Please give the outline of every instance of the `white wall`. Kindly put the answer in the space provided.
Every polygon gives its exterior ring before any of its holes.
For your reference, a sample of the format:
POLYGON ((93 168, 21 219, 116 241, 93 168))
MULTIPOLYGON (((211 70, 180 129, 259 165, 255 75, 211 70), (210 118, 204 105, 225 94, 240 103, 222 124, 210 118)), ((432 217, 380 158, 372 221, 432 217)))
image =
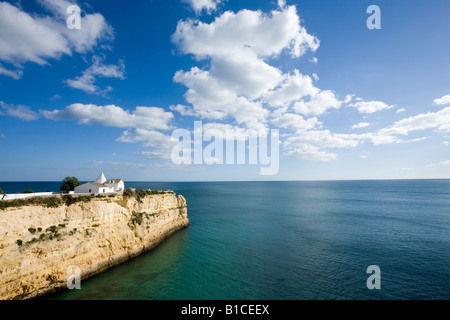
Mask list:
POLYGON ((118 183, 107 184, 107 186, 114 190, 115 191, 124 191, 124 182, 122 181, 118 183))
POLYGON ((88 184, 83 184, 79 186, 76 187, 74 192, 78 194, 79 193, 90 193, 89 190, 90 189, 91 189, 91 193, 95 193, 96 192, 98 187, 95 186, 87 183, 88 184))
POLYGON ((106 186, 104 187, 100 187, 93 185, 89 183, 86 183, 75 188, 75 192, 76 194, 83 193, 111 193, 115 191, 113 189, 106 186), (102 191, 105 190, 105 192, 102 191))
MULTIPOLYGON (((58 195, 62 194, 59 192, 43 192, 39 193, 21 194, 7 194, 5 198, 4 199, 2 194, 0 194, 0 202, 2 199, 4 200, 24 199, 34 197, 45 196, 58 195)), ((74 192, 72 191, 68 193, 70 194, 74 194, 74 192)))

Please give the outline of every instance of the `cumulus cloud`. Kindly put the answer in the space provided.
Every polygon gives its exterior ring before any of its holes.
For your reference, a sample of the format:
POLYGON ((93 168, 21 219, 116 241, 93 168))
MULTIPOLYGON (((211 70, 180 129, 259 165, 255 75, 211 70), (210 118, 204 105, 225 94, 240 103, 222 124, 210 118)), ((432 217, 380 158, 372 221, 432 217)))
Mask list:
POLYGON ((236 13, 228 11, 215 18, 210 24, 192 20, 180 21, 171 39, 182 53, 191 54, 198 60, 209 60, 209 67, 204 69, 194 67, 188 71, 179 70, 174 77, 174 81, 188 87, 185 98, 192 105, 192 109, 177 107, 182 113, 199 116, 205 119, 224 120, 233 120, 250 128, 264 128, 269 113, 264 104, 273 104, 277 106, 289 104, 289 99, 299 99, 304 95, 316 92, 310 77, 301 75, 297 70, 291 75, 286 75, 266 61, 285 52, 294 57, 300 57, 308 50, 315 51, 319 45, 318 39, 307 33, 305 28, 300 25, 300 20, 295 7, 281 3, 279 9, 267 14, 260 11, 242 10, 236 13), (297 93, 292 91, 300 89, 297 93))
POLYGON ((329 130, 311 130, 290 136, 284 141, 284 145, 287 154, 303 160, 329 161, 337 159, 337 154, 324 150, 326 149, 349 148, 358 146, 364 138, 364 136, 353 134, 339 134, 333 133, 329 130))
POLYGON ((450 104, 450 94, 448 95, 446 95, 440 98, 434 100, 433 103, 435 105, 439 105, 437 106, 450 104))
POLYGON ((72 88, 79 89, 87 93, 92 94, 98 94, 103 95, 112 90, 109 86, 104 89, 102 89, 96 85, 95 86, 96 77, 125 79, 124 75, 125 65, 123 61, 119 61, 118 65, 105 65, 100 57, 94 55, 93 60, 93 64, 87 69, 83 72, 82 76, 77 77, 73 79, 66 80, 67 85, 72 88))
POLYGON ((139 128, 130 131, 128 130, 123 132, 121 136, 117 140, 118 142, 129 143, 142 143, 143 147, 150 149, 149 151, 144 151, 138 154, 144 157, 150 159, 158 159, 169 160, 170 158, 173 147, 177 145, 179 141, 173 141, 171 136, 154 130, 141 129, 139 128))
POLYGON ((7 104, 2 101, 0 101, 0 116, 9 116, 13 117, 18 118, 25 121, 30 121, 35 120, 39 118, 39 114, 35 112, 28 107, 27 106, 19 105, 16 106, 7 104))
POLYGON ((439 111, 419 114, 415 116, 409 117, 396 122, 391 126, 383 129, 378 132, 385 136, 390 136, 407 135, 411 132, 421 130, 432 129, 434 128, 442 132, 450 132, 450 107, 447 107, 439 111))
POLYGON ((40 111, 45 118, 53 120, 78 120, 78 124, 99 124, 107 126, 123 128, 136 128, 160 130, 166 130, 170 129, 169 123, 173 118, 173 114, 161 108, 153 107, 138 107, 132 112, 125 110, 120 107, 113 105, 99 106, 90 104, 86 105, 84 104, 76 103, 70 105, 63 109, 50 111, 46 110, 40 111))
POLYGON ((185 95, 186 100, 193 105, 193 109, 184 108, 182 112, 189 112, 200 116, 206 119, 226 120, 228 116, 234 118, 237 123, 242 124, 255 128, 260 127, 262 122, 264 122, 268 113, 262 106, 260 102, 248 100, 244 97, 236 95, 232 89, 222 85, 219 79, 210 75, 209 71, 204 71, 194 67, 188 72, 182 72, 180 71, 175 74, 174 81, 186 85, 189 89, 185 95))
POLYGON ((395 106, 388 105, 383 102, 379 101, 363 101, 361 100, 349 105, 351 107, 352 107, 356 108, 359 112, 367 114, 371 114, 380 111, 393 108, 395 106))
POLYGON ((303 144, 295 148, 289 148, 289 144, 287 147, 287 151, 286 154, 288 155, 302 160, 321 161, 325 162, 337 159, 337 154, 335 153, 323 151, 316 147, 307 144, 303 144))
POLYGON ((309 96, 316 96, 320 90, 314 86, 312 79, 307 75, 302 75, 298 70, 294 70, 293 74, 289 74, 285 76, 283 80, 278 87, 273 90, 269 91, 265 96, 265 101, 272 106, 277 107, 287 106, 293 102, 299 100, 304 97, 309 96))
MULTIPOLYGON (((195 116, 210 120, 219 120, 226 123, 214 123, 206 124, 221 131, 233 130, 245 138, 245 129, 268 129, 268 124, 287 130, 283 144, 288 155, 303 159, 325 161, 336 159, 338 154, 326 150, 332 149, 356 147, 364 141, 378 143, 397 142, 397 137, 379 133, 355 134, 333 133, 328 130, 321 130, 322 124, 317 117, 333 109, 337 109, 354 101, 354 95, 347 95, 342 102, 332 90, 323 90, 316 87, 311 76, 302 74, 297 68, 288 74, 268 63, 272 58, 276 58, 283 54, 289 54, 294 58, 300 57, 308 50, 315 52, 319 46, 319 40, 306 32, 294 6, 287 6, 285 1, 278 1, 278 8, 267 14, 260 11, 242 10, 236 13, 228 11, 215 18, 210 24, 195 20, 180 21, 172 38, 173 43, 177 46, 180 52, 193 55, 198 61, 207 60, 209 64, 205 68, 194 67, 187 71, 181 70, 174 75, 174 81, 187 87, 185 98, 189 105, 175 105, 170 108, 182 115, 195 116)), ((363 113, 371 113, 392 107, 378 101, 367 101, 357 98, 352 105, 363 113)), ((359 123, 352 128, 367 127, 369 123, 359 123)), ((314 79, 318 81, 318 76, 314 74, 314 79)), ((311 62, 317 63, 317 58, 311 62)))
MULTIPOLYGON (((138 107, 133 111, 126 110, 118 106, 113 105, 99 106, 90 104, 88 105, 77 103, 68 106, 61 110, 41 110, 42 115, 46 118, 52 120, 78 120, 78 124, 87 125, 98 124, 111 127, 123 128, 127 128, 116 141, 124 143, 141 143, 143 147, 150 150, 139 153, 141 156, 154 159, 170 159, 171 150, 178 142, 172 141, 171 136, 159 131, 166 131, 172 128, 170 124, 173 118, 173 114, 161 108, 153 107, 138 107)), ((130 166, 130 164, 116 162, 102 163, 114 166, 120 166, 118 165, 130 166)))
POLYGON ((324 90, 313 96, 312 96, 310 100, 306 102, 302 100, 294 104, 293 109, 298 113, 306 115, 319 115, 324 113, 332 108, 337 109, 341 107, 344 101, 339 101, 335 96, 334 92, 330 90, 324 90))
POLYGON ((228 11, 218 17, 210 24, 192 20, 180 21, 172 38, 173 41, 183 53, 194 54, 199 60, 208 57, 225 57, 236 58, 240 56, 268 57, 279 54, 285 49, 294 57, 299 57, 308 50, 315 51, 319 46, 319 39, 307 33, 306 29, 300 25, 300 19, 294 5, 281 10, 273 10, 269 16, 260 11, 242 10, 237 13, 228 11))
POLYGON ((191 107, 185 105, 177 104, 178 105, 174 105, 170 106, 170 110, 177 112, 184 116, 195 116, 195 112, 193 111, 191 107))
POLYGON ((217 6, 221 3, 225 1, 221 0, 184 0, 184 2, 188 3, 197 14, 199 14, 204 10, 209 14, 217 9, 217 6))
MULTIPOLYGON (((65 0, 38 0, 52 15, 40 16, 26 12, 19 7, 6 2, 0 2, 0 60, 15 65, 21 65, 27 62, 32 62, 41 65, 48 64, 48 59, 57 59, 64 55, 72 55, 73 52, 84 53, 96 46, 99 41, 111 39, 113 34, 112 29, 103 16, 97 13, 87 14, 81 17, 81 30, 68 30, 66 23, 67 15, 66 11, 68 6, 75 4, 65 0)), ((2 66, 3 74, 18 79, 22 73, 7 72, 2 66)))
POLYGON ((359 123, 358 123, 352 126, 352 129, 356 129, 363 128, 370 126, 370 123, 365 122, 361 122, 359 123))
POLYGON ((212 135, 216 135, 221 137, 225 140, 246 140, 252 137, 268 134, 268 128, 252 129, 245 128, 223 123, 211 122, 209 123, 202 124, 202 128, 198 128, 192 132, 195 134, 204 134, 207 132, 212 135))
POLYGON ((296 132, 302 132, 316 128, 320 128, 322 124, 318 120, 316 117, 310 118, 306 120, 300 115, 291 113, 286 113, 273 119, 272 122, 274 125, 280 128, 284 128, 292 130, 296 132))

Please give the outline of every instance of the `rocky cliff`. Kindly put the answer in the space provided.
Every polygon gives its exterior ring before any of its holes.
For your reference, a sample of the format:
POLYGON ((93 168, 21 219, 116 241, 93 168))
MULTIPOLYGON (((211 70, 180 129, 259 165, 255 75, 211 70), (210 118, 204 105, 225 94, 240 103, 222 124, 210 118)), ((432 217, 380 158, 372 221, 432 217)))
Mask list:
POLYGON ((143 198, 116 196, 100 198, 91 198, 75 203, 63 203, 53 208, 43 205, 30 205, 0 210, 0 299, 29 299, 67 287, 70 267, 75 266, 81 270, 81 279, 85 279, 108 268, 131 258, 151 249, 177 230, 187 227, 189 223, 187 216, 186 202, 183 196, 169 192, 164 194, 148 195, 143 198))

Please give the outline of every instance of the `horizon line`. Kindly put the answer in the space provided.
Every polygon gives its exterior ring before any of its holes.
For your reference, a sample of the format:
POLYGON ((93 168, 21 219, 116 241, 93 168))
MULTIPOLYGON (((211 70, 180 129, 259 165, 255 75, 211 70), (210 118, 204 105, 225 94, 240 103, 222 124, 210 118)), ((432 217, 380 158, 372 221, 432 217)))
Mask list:
MULTIPOLYGON (((151 180, 124 180, 125 183, 135 183, 133 182, 142 183, 166 183, 170 182, 174 183, 187 182, 191 183, 202 182, 315 182, 344 181, 400 181, 423 180, 450 180, 450 178, 361 178, 359 179, 307 179, 285 180, 164 180, 155 181, 151 180)), ((0 183, 23 182, 61 182, 62 180, 30 180, 0 181, 0 183)), ((84 180, 80 180, 80 182, 90 182, 90 180, 84 180)))

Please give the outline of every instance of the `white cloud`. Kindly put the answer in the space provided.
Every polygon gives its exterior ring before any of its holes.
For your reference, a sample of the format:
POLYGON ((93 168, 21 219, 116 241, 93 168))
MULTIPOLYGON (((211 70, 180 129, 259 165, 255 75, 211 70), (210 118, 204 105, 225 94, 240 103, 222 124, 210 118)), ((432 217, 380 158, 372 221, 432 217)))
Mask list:
POLYGON ((406 111, 406 109, 405 108, 401 108, 397 110, 396 113, 401 113, 406 111))
POLYGON ((446 161, 442 161, 438 163, 431 163, 425 166, 426 168, 430 168, 438 166, 450 165, 450 160, 444 160, 446 161))
POLYGON ((196 130, 192 133, 200 135, 208 132, 212 134, 212 135, 216 135, 220 136, 225 140, 246 140, 252 136, 256 136, 260 134, 268 134, 268 128, 262 128, 258 130, 256 129, 249 129, 237 126, 233 126, 229 124, 212 122, 210 123, 206 123, 201 126, 203 127, 196 130), (202 130, 202 132, 199 131, 202 130))
POLYGON ((177 104, 178 105, 174 105, 170 106, 170 110, 177 112, 184 116, 195 116, 195 112, 193 111, 191 107, 185 105, 177 104))
POLYGON ((359 112, 367 114, 371 114, 382 110, 389 109, 393 108, 395 106, 392 106, 388 105, 383 102, 379 101, 363 101, 359 100, 358 102, 348 105, 351 107, 357 108, 359 112))
POLYGON ((15 70, 11 70, 4 68, 0 63, 0 74, 3 75, 10 77, 16 80, 20 79, 22 77, 23 73, 23 69, 20 67, 15 70))
MULTIPOLYGON (((344 103, 347 104, 349 103, 354 99, 355 95, 353 94, 347 94, 345 97, 344 103)), ((357 99, 359 99, 358 97, 357 99)))
POLYGON ((366 155, 360 155, 359 158, 366 159, 369 157, 366 155))
POLYGON ((352 129, 364 128, 370 126, 370 123, 365 122, 361 122, 352 126, 352 129))
MULTIPOLYGON (((92 49, 100 40, 112 39, 112 29, 106 22, 103 16, 97 13, 81 16, 81 30, 69 30, 66 25, 66 20, 68 16, 65 11, 69 5, 75 4, 64 0, 40 0, 39 2, 53 14, 48 16, 40 16, 28 13, 18 7, 6 2, 0 2, 0 47, 0 60, 17 66, 26 62, 33 62, 41 65, 48 64, 48 59, 58 59, 63 55, 70 55, 74 52, 84 53, 92 49)), ((8 75, 14 77, 13 73, 8 75)), ((20 74, 16 74, 17 79, 20 74)))
POLYGON ((211 67, 208 74, 217 79, 220 79, 220 83, 234 92, 238 96, 242 96, 252 100, 257 99, 263 95, 266 92, 277 85, 283 78, 281 71, 259 59, 252 55, 244 55, 241 57, 237 57, 235 59, 216 57, 211 61, 211 67))
POLYGON ((445 146, 449 146, 450 144, 450 142, 448 141, 443 141, 443 143, 445 146))
POLYGON ((265 121, 268 113, 262 106, 260 102, 249 100, 243 97, 237 96, 233 90, 225 86, 223 86, 218 78, 212 77, 208 71, 204 71, 194 67, 188 72, 184 72, 180 71, 175 74, 174 81, 186 85, 189 89, 185 95, 186 100, 193 105, 192 111, 184 107, 183 112, 188 112, 202 117, 206 119, 224 120, 230 116, 234 118, 237 123, 246 125, 253 128, 261 127, 261 123, 265 121))
POLYGON ((319 115, 324 113, 332 108, 339 109, 343 102, 338 100, 335 96, 334 92, 330 90, 324 90, 319 93, 311 97, 311 98, 308 102, 302 101, 296 102, 292 108, 298 113, 306 115, 319 115))
POLYGON ((295 144, 308 144, 313 145, 320 148, 343 148, 354 147, 359 144, 360 136, 355 134, 338 134, 330 132, 330 130, 316 130, 312 131, 306 131, 301 134, 293 136, 287 139, 290 143, 295 144))
POLYGON ((419 137, 421 138, 417 138, 403 141, 401 141, 405 143, 418 142, 423 141, 429 138, 430 137, 419 137))
POLYGON ((272 106, 277 107, 287 106, 294 101, 300 100, 302 98, 306 96, 314 96, 318 94, 320 90, 314 86, 312 79, 307 75, 302 75, 298 70, 294 70, 294 73, 291 75, 285 75, 284 80, 280 84, 278 88, 269 92, 265 96, 265 101, 272 106))
POLYGON ((408 135, 412 131, 431 129, 435 128, 443 132, 450 132, 450 106, 436 112, 423 113, 418 115, 403 119, 394 123, 394 125, 384 129, 380 130, 379 133, 386 136, 403 135, 408 135))
POLYGON ((301 132, 309 130, 316 128, 321 127, 321 121, 320 123, 316 117, 305 120, 301 115, 290 113, 286 113, 272 120, 273 124, 281 128, 284 128, 292 130, 296 132, 301 132))
POLYGON ((440 98, 434 100, 433 103, 435 105, 439 105, 437 106, 450 104, 450 94, 448 95, 446 95, 440 98))
POLYGON ((371 142, 375 145, 382 145, 384 144, 399 143, 403 141, 399 138, 395 136, 393 136, 383 132, 379 132, 375 133, 369 133, 362 135, 366 138, 371 140, 371 142))
POLYGON ((19 105, 15 106, 6 104, 2 101, 0 101, 0 116, 9 116, 18 118, 25 121, 30 121, 35 120, 39 118, 39 114, 35 112, 28 107, 27 106, 19 105))
POLYGON ((118 65, 107 65, 103 64, 102 59, 97 56, 93 56, 93 64, 87 69, 83 72, 82 76, 77 77, 73 79, 66 80, 66 83, 72 88, 79 89, 87 93, 92 94, 99 94, 103 95, 112 90, 109 86, 104 89, 102 89, 95 85, 96 77, 125 79, 124 75, 125 65, 123 61, 119 61, 118 65))
POLYGON ((289 149, 286 153, 288 155, 302 160, 321 161, 325 162, 337 159, 337 154, 323 151, 316 147, 308 145, 301 145, 300 147, 289 149))
POLYGON ((5 139, 6 137, 6 135, 2 134, 0 134, 0 138, 5 139))
POLYGON ((0 59, 7 62, 13 63, 31 61, 42 65, 46 63, 46 59, 51 58, 57 58, 63 54, 71 54, 69 41, 64 36, 54 20, 47 18, 34 17, 23 11, 17 7, 6 2, 0 2, 0 30, 2 30, 0 38, 0 59))
POLYGON ((318 39, 306 32, 305 28, 300 25, 300 19, 294 6, 290 6, 280 11, 274 9, 269 16, 260 11, 242 10, 237 13, 229 11, 224 13, 209 24, 192 20, 182 21, 178 23, 176 31, 172 37, 173 41, 183 53, 194 54, 199 60, 207 57, 218 58, 216 57, 229 58, 235 60, 244 56, 250 56, 262 58, 280 54, 286 48, 293 57, 299 57, 308 50, 315 51, 319 45, 318 39))
POLYGON ((51 111, 45 110, 41 112, 45 118, 53 120, 78 120, 78 124, 98 124, 115 127, 124 128, 136 128, 162 130, 166 130, 170 129, 169 123, 173 118, 173 114, 161 108, 153 107, 138 107, 132 112, 125 110, 120 107, 114 105, 98 106, 91 104, 87 105, 76 103, 68 106, 64 109, 51 111))
POLYGON ((197 14, 199 14, 204 10, 209 14, 214 11, 216 10, 218 5, 224 1, 222 0, 185 0, 183 1, 189 3, 192 8, 194 9, 197 14))
POLYGON ((144 157, 151 159, 162 159, 169 160, 170 158, 173 147, 178 144, 178 141, 172 141, 171 136, 162 133, 157 131, 152 130, 140 129, 138 128, 133 131, 124 131, 121 136, 117 140, 118 142, 129 143, 142 143, 143 147, 152 149, 149 151, 145 151, 138 154, 144 157))
POLYGON ((208 24, 198 21, 188 20, 179 22, 171 39, 184 54, 193 54, 197 60, 210 60, 209 68, 201 69, 194 67, 189 71, 178 71, 174 77, 174 81, 188 87, 185 98, 192 105, 192 109, 181 107, 174 107, 183 114, 195 115, 206 119, 221 120, 233 120, 250 128, 264 128, 269 111, 264 108, 263 103, 279 105, 290 104, 289 97, 298 99, 302 97, 302 92, 294 92, 296 86, 307 94, 311 91, 317 91, 311 83, 311 77, 303 76, 296 70, 293 75, 285 75, 277 68, 265 61, 284 52, 298 58, 308 50, 315 51, 319 45, 318 38, 308 34, 301 24, 295 6, 288 7, 280 3, 280 9, 267 14, 260 11, 242 10, 237 13, 227 11, 208 24), (301 85, 307 86, 301 89, 301 85))
POLYGON ((337 159, 337 154, 328 152, 323 149, 349 148, 354 147, 359 145, 365 136, 353 134, 337 134, 333 133, 328 130, 314 130, 312 131, 307 131, 288 137, 284 142, 284 146, 287 150, 287 154, 303 160, 307 160, 328 161, 337 159))

